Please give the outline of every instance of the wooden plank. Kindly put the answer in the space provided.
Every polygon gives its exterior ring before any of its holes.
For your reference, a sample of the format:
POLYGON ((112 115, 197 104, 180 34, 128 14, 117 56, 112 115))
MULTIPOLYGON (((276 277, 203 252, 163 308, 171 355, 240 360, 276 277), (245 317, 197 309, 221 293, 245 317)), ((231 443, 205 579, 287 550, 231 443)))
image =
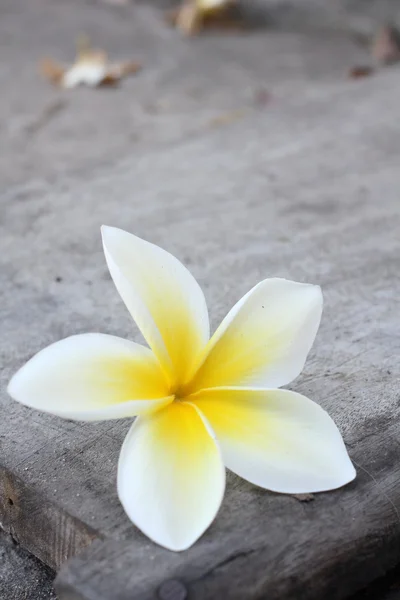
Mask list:
POLYGON ((2 296, 1 381, 5 385, 11 374, 37 350, 60 337, 83 331, 101 331, 129 337, 133 327, 109 279, 101 250, 98 228, 102 222, 122 226, 169 249, 187 263, 205 289, 214 325, 239 297, 262 277, 276 275, 322 284, 327 307, 315 349, 294 388, 321 403, 337 421, 359 469, 359 478, 345 489, 318 497, 310 503, 258 490, 230 476, 226 498, 216 522, 193 549, 178 555, 158 548, 142 536, 127 519, 116 497, 115 478, 118 453, 129 423, 79 424, 41 415, 11 402, 1 394, 0 449, 0 520, 4 528, 50 564, 57 567, 96 537, 98 541, 59 576, 59 597, 104 600, 153 597, 165 581, 178 578, 193 598, 306 598, 341 598, 379 575, 400 559, 398 512, 400 508, 398 390, 399 365, 398 278, 399 239, 398 162, 399 149, 398 81, 389 73, 374 80, 317 92, 277 104, 261 115, 250 113, 240 122, 168 148, 135 154, 87 181, 82 177, 61 181, 55 186, 41 181, 41 195, 29 184, 16 195, 3 196, 0 284, 2 296))
POLYGON ((8 532, 24 547, 33 549, 35 555, 52 568, 57 568, 72 556, 76 555, 78 551, 92 542, 99 535, 87 525, 64 511, 49 498, 49 493, 40 495, 21 479, 6 469, 0 468, 0 503, 1 527, 8 532))
MULTIPOLYGON (((58 593, 62 599, 87 600, 136 600, 171 599, 162 592, 177 581, 184 598, 199 600, 226 597, 233 600, 265 598, 276 600, 297 598, 311 600, 347 598, 400 560, 398 513, 400 498, 392 468, 400 460, 400 448, 395 439, 399 426, 387 428, 387 445, 392 449, 377 461, 376 452, 382 442, 382 430, 357 443, 351 454, 359 468, 358 482, 336 493, 319 495, 312 502, 304 503, 292 498, 262 493, 231 479, 223 512, 213 527, 213 531, 183 555, 174 555, 153 547, 144 551, 141 543, 114 541, 97 543, 67 564, 58 577, 58 593), (368 473, 362 469, 368 464, 368 473)), ((178 600, 180 596, 171 595, 172 600, 178 600)))

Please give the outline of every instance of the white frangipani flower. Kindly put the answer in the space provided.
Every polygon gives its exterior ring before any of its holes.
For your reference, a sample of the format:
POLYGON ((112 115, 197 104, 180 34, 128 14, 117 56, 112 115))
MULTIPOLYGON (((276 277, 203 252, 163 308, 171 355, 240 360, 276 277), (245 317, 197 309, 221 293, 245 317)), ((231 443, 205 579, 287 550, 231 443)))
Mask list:
POLYGON ((258 284, 235 305, 210 340, 208 314, 204 295, 189 271, 169 253, 122 230, 103 226, 103 240, 106 259, 115 285, 151 349, 113 336, 94 333, 73 336, 51 345, 37 354, 12 377, 8 390, 14 399, 30 407, 70 419, 91 421, 137 416, 122 448, 118 469, 118 494, 127 514, 136 526, 158 544, 175 551, 189 548, 211 524, 222 502, 225 484, 225 466, 254 484, 273 491, 294 494, 331 490, 346 484, 356 476, 337 426, 324 410, 306 397, 292 391, 275 389, 291 382, 301 371, 318 329, 322 308, 322 295, 319 287, 280 279, 267 279, 258 284))
POLYGON ((67 89, 71 89, 83 85, 94 87, 115 85, 124 77, 130 74, 133 74, 140 70, 140 65, 132 61, 127 61, 115 63, 110 62, 108 56, 104 51, 92 48, 89 39, 85 36, 81 36, 77 44, 77 54, 75 62, 67 68, 52 59, 48 58, 41 61, 40 68, 42 75, 51 82, 56 85, 67 89))

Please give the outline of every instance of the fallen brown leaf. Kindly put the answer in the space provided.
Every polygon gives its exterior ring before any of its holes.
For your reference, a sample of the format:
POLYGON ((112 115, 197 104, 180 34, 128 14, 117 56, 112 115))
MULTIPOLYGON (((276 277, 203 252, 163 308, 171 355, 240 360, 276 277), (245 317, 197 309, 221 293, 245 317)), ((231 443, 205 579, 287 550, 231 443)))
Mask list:
POLYGON ((390 25, 383 25, 378 31, 373 42, 371 52, 374 59, 380 63, 385 64, 391 64, 400 61, 400 32, 394 27, 390 25))
POLYGON ((366 66, 355 66, 350 69, 348 73, 349 77, 353 79, 358 79, 367 77, 372 75, 374 71, 372 67, 366 66))
POLYGON ((202 29, 203 23, 203 16, 196 3, 197 2, 185 2, 180 9, 176 11, 174 25, 181 31, 186 35, 192 36, 202 29))
POLYGON ((237 12, 237 0, 183 0, 181 6, 177 8, 167 12, 167 19, 171 24, 175 26, 186 36, 194 36, 202 30, 208 28, 237 29, 242 29, 244 26, 243 20, 237 12))
POLYGON ((76 87, 80 85, 86 85, 90 87, 113 86, 117 85, 122 78, 137 72, 141 67, 139 63, 131 61, 116 63, 111 63, 108 58, 107 54, 103 51, 98 49, 92 49, 87 38, 83 37, 78 40, 76 60, 70 67, 65 67, 50 58, 46 58, 40 62, 40 71, 43 77, 55 85, 68 89, 76 87))

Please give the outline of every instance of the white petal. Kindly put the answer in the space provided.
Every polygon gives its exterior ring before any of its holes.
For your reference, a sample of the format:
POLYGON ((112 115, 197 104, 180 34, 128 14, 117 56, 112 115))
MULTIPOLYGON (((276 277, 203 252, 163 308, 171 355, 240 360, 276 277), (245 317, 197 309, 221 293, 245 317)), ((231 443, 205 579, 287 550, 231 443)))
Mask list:
POLYGON ((217 437, 226 466, 245 479, 259 486, 276 492, 289 493, 303 493, 327 491, 340 487, 353 480, 356 474, 348 455, 340 433, 330 416, 318 405, 302 395, 286 390, 215 389, 198 393, 190 399, 206 417, 217 437))
POLYGON ((73 88, 83 84, 87 85, 91 87, 95 87, 103 81, 107 74, 107 69, 105 64, 96 60, 83 60, 77 62, 65 72, 62 81, 63 88, 73 88))
POLYGON ((172 255, 157 246, 119 229, 103 226, 102 230, 105 256, 114 282, 127 307, 147 341, 169 374, 171 384, 178 383, 192 367, 195 358, 204 347, 209 337, 209 322, 205 298, 198 284, 188 270, 172 255))
POLYGON ((197 373, 186 391, 190 393, 206 388, 230 386, 270 388, 279 387, 288 383, 298 376, 304 365, 308 353, 313 343, 320 322, 322 310, 322 295, 319 286, 298 283, 282 279, 268 279, 258 284, 234 306, 211 339, 204 353, 203 361, 197 373))
POLYGON ((141 531, 157 543, 171 550, 180 551, 188 548, 198 539, 211 523, 215 517, 223 498, 225 481, 225 472, 218 447, 205 426, 195 407, 179 402, 175 402, 166 408, 148 417, 139 417, 129 432, 122 449, 118 469, 118 491, 120 499, 129 517, 141 531))
POLYGON ((166 382, 157 360, 150 350, 138 344, 113 336, 93 333, 73 336, 55 343, 41 351, 26 363, 14 376, 10 382, 8 392, 14 399, 30 407, 65 418, 88 421, 127 417, 154 411, 169 403, 173 399, 169 396, 166 382))

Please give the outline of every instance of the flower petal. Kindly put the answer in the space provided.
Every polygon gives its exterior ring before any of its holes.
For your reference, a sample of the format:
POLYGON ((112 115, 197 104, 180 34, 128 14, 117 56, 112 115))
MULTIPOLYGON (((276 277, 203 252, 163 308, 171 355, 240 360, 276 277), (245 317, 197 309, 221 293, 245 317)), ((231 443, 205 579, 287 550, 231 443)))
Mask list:
POLYGON ((326 491, 340 487, 354 479, 356 473, 348 455, 340 433, 330 416, 318 405, 302 395, 286 390, 262 390, 230 389, 226 388, 200 392, 189 399, 205 415, 216 435, 227 467, 250 482, 273 491, 285 493, 302 493, 326 491))
POLYGON ((204 353, 203 361, 193 380, 189 384, 186 391, 190 393, 206 388, 231 386, 273 388, 285 385, 297 377, 303 367, 308 353, 313 343, 320 321, 322 309, 322 295, 319 286, 298 283, 282 279, 267 279, 257 285, 236 304, 223 321, 211 339, 204 353))
POLYGON ((73 88, 83 84, 85 84, 91 87, 96 87, 103 81, 107 74, 107 69, 106 64, 99 61, 82 60, 77 62, 65 71, 62 81, 63 88, 73 88))
POLYGON ((70 419, 91 421, 126 417, 154 411, 171 402, 173 398, 168 396, 167 384, 156 358, 149 349, 124 339, 108 335, 94 333, 73 336, 52 344, 34 356, 16 373, 10 382, 8 389, 9 395, 21 403, 36 409, 70 419))
POLYGON ((114 282, 127 307, 147 341, 168 373, 172 383, 176 383, 176 374, 180 374, 183 379, 191 367, 196 356, 203 349, 209 338, 209 322, 207 308, 204 296, 197 282, 186 268, 172 255, 156 246, 122 230, 103 226, 102 231, 105 255, 114 282))
POLYGON ((121 452, 118 471, 118 491, 120 499, 129 517, 141 531, 157 543, 171 550, 180 551, 188 548, 203 534, 215 517, 223 498, 225 482, 225 472, 218 447, 195 407, 179 402, 175 402, 164 409, 148 417, 139 417, 128 434, 121 452))

